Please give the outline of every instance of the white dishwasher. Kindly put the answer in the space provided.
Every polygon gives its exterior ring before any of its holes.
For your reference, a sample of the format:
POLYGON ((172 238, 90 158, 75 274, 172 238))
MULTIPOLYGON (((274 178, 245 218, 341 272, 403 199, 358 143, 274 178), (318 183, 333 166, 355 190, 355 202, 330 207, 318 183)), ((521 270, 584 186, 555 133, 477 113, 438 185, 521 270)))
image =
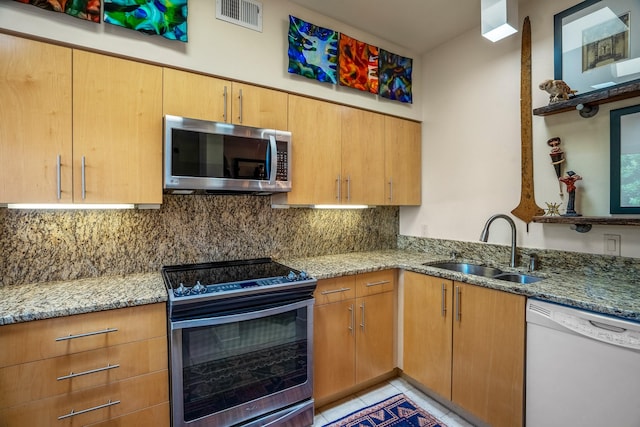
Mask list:
POLYGON ((640 323, 633 322, 529 298, 527 306, 526 427, 640 427, 640 323))

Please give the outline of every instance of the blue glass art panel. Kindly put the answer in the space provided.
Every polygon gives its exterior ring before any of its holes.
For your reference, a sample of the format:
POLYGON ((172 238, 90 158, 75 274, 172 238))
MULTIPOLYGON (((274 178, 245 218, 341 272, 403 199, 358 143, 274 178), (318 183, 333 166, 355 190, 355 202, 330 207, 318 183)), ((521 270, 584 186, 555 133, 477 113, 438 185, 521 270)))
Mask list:
POLYGON ((406 103, 412 103, 412 59, 391 53, 381 48, 379 54, 379 95, 385 98, 406 103))
POLYGON ((187 0, 104 0, 104 22, 135 30, 146 34, 159 35, 172 40, 187 42, 187 13, 188 9, 187 0))
POLYGON ((289 59, 288 73, 298 74, 311 79, 336 84, 338 80, 338 32, 314 25, 290 15, 290 22, 288 35, 289 43, 288 53, 289 59))

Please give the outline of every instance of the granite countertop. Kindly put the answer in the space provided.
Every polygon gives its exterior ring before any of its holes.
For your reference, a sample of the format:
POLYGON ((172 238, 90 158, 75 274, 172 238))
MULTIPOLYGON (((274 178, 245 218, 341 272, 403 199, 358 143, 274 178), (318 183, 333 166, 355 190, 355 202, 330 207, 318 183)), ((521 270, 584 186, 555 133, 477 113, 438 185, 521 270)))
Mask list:
POLYGON ((0 287, 0 325, 107 310, 167 301, 167 294, 160 272, 154 273, 134 274, 65 281, 39 283, 20 285, 12 285, 0 287))
MULTIPOLYGON (((559 270, 547 271, 543 269, 530 274, 545 279, 538 282, 525 285, 435 268, 425 264, 431 264, 449 259, 424 252, 401 250, 386 250, 300 258, 282 259, 278 261, 295 269, 303 270, 318 279, 322 279, 394 268, 432 275, 567 305, 640 322, 640 276, 632 274, 621 274, 615 280, 608 275, 580 273, 559 270)), ((8 324, 167 301, 167 296, 161 273, 157 272, 66 281, 4 286, 0 288, 0 325, 8 324)), ((524 271, 498 265, 504 271, 524 271)))

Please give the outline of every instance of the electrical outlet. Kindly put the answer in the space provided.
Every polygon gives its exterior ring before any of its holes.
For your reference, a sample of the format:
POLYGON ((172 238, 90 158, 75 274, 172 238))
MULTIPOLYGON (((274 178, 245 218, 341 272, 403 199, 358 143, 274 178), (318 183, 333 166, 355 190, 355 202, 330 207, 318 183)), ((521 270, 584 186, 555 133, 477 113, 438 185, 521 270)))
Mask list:
POLYGON ((621 256, 621 235, 608 234, 604 234, 604 255, 621 256))

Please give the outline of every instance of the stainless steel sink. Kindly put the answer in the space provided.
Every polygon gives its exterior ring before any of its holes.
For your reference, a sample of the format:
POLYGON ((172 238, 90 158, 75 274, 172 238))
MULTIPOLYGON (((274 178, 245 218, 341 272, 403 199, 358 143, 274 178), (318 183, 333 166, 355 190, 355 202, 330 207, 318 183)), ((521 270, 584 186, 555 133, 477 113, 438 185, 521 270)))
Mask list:
POLYGON ((444 269, 452 271, 460 272, 465 274, 469 274, 491 278, 500 274, 504 272, 499 269, 491 267, 467 263, 453 262, 442 262, 433 264, 425 263, 424 265, 431 267, 444 269))
POLYGON ((431 267, 444 269, 472 275, 480 276, 522 284, 530 284, 542 280, 542 278, 514 272, 504 272, 497 268, 474 264, 461 262, 449 261, 450 262, 430 263, 424 263, 423 265, 431 267))
POLYGON ((502 280, 522 284, 529 284, 537 282, 543 279, 541 278, 518 273, 502 273, 494 276, 495 279, 502 280))

